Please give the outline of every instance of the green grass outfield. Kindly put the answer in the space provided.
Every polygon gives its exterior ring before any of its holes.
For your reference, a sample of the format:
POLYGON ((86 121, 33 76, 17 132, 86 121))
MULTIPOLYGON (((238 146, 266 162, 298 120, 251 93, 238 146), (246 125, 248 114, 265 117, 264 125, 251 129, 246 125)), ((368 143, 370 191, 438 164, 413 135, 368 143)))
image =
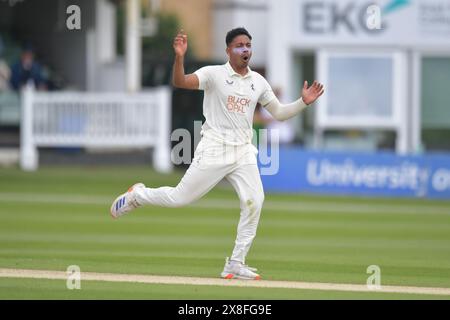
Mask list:
MULTIPOLYGON (((109 215, 109 207, 112 200, 134 182, 141 181, 152 187, 177 184, 182 174, 159 175, 146 168, 106 167, 61 167, 57 168, 41 168, 37 173, 25 173, 15 169, 0 169, 0 268, 39 269, 64 271, 70 265, 79 265, 82 271, 136 274, 218 277, 223 267, 224 259, 232 251, 239 214, 237 196, 226 186, 219 186, 196 205, 179 209, 144 207, 114 222, 109 215)), ((369 265, 378 265, 381 269, 381 285, 437 287, 450 288, 450 202, 446 201, 353 198, 266 194, 266 199, 257 236, 246 262, 257 267, 265 280, 365 284, 368 276, 366 270, 369 265)), ((82 290, 70 291, 65 288, 65 281, 55 280, 0 278, 0 299, 40 298, 87 299, 123 298, 132 299, 309 299, 395 299, 450 298, 445 296, 431 296, 408 294, 368 293, 286 289, 243 288, 211 286, 145 284, 82 281, 82 290)))

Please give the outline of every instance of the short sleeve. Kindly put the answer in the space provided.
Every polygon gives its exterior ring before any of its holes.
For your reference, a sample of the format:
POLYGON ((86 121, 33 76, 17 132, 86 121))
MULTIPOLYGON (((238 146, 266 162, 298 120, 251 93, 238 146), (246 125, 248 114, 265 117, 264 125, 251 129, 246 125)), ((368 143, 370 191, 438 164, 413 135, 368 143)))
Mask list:
POLYGON ((212 78, 213 80, 212 71, 213 71, 211 66, 207 66, 201 68, 194 72, 194 74, 198 76, 199 82, 199 90, 207 90, 211 88, 212 86, 212 78))
POLYGON ((266 106, 269 103, 274 99, 276 98, 276 97, 269 83, 262 77, 261 77, 263 85, 263 89, 259 98, 258 101, 262 106, 266 106))

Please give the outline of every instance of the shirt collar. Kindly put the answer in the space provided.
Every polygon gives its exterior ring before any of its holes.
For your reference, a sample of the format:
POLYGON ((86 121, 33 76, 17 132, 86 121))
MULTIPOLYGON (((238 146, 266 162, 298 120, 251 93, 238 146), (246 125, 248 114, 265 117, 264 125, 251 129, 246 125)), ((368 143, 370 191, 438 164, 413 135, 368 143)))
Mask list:
POLYGON ((248 71, 246 75, 244 76, 243 76, 236 72, 235 71, 232 67, 229 61, 225 64, 225 66, 230 77, 235 75, 244 78, 250 77, 252 71, 248 65, 247 67, 248 71))

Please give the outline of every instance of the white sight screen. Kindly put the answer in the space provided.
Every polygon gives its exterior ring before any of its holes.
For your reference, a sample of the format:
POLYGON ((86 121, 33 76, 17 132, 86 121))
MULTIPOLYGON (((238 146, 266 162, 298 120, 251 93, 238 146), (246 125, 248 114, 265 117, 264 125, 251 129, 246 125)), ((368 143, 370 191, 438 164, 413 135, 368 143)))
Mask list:
POLYGON ((385 118, 391 118, 393 111, 392 105, 393 69, 393 62, 391 58, 379 57, 330 57, 328 61, 328 94, 329 98, 328 103, 328 115, 332 117, 335 116, 358 117, 363 116, 385 118))

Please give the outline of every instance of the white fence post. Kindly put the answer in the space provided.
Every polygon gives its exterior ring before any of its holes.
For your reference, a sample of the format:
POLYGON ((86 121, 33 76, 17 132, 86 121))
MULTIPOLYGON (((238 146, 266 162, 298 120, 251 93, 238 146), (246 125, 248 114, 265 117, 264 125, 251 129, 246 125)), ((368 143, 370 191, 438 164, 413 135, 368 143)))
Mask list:
POLYGON ((34 143, 33 136, 33 105, 34 85, 27 85, 22 91, 22 101, 21 105, 22 111, 21 117, 20 150, 20 164, 22 169, 26 171, 35 171, 38 166, 38 157, 37 148, 34 143))
POLYGON ((171 90, 166 87, 160 87, 158 97, 159 95, 159 99, 158 105, 160 109, 158 113, 158 120, 160 128, 158 133, 156 146, 154 151, 153 158, 154 166, 157 171, 165 173, 171 172, 173 167, 171 160, 171 150, 170 139, 171 131, 170 133, 171 123, 171 90))

